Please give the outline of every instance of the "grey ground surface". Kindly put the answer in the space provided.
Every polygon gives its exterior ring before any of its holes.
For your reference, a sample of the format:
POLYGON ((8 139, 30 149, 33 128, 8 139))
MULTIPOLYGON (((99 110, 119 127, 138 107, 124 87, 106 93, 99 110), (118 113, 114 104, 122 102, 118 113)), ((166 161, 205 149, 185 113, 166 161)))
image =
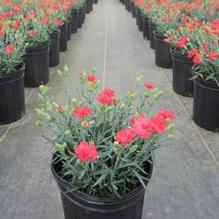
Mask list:
MULTIPOLYGON (((119 94, 124 94, 132 85, 136 76, 143 73, 148 81, 153 81, 163 89, 166 96, 162 104, 166 107, 171 107, 177 115, 175 139, 167 146, 156 152, 156 165, 145 198, 143 219, 219 219, 219 134, 205 131, 195 126, 191 119, 192 99, 178 96, 173 93, 171 86, 171 70, 164 70, 156 67, 154 63, 154 53, 149 47, 148 42, 144 41, 137 29, 135 21, 118 0, 100 0, 92 13, 88 15, 84 25, 77 34, 73 35, 67 52, 61 54, 61 63, 58 68, 62 68, 66 63, 71 68, 71 75, 63 80, 59 78, 56 72, 57 68, 51 68, 50 92, 59 103, 64 102, 64 87, 69 86, 70 92, 75 93, 75 87, 78 83, 78 75, 80 70, 94 67, 97 69, 98 77, 103 79, 106 87, 113 86, 119 94)), ((40 132, 34 125, 36 121, 34 110, 38 105, 37 96, 38 89, 26 89, 27 112, 23 119, 14 124, 0 127, 0 219, 64 219, 59 191, 51 174, 49 165, 50 159, 51 146, 45 143, 40 132)))

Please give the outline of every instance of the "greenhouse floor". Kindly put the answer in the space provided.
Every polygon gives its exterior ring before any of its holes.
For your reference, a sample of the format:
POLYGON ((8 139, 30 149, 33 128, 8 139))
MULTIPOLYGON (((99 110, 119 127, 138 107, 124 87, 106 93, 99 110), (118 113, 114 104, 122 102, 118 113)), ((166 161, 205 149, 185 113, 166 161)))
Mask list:
MULTIPOLYGON (((165 96, 161 106, 170 108, 176 113, 176 124, 175 139, 171 141, 169 145, 162 148, 156 152, 156 163, 151 181, 145 196, 143 219, 219 219, 219 134, 206 131, 194 125, 191 118, 192 112, 192 99, 179 96, 172 91, 171 80, 171 70, 166 70, 156 67, 154 63, 154 51, 150 49, 148 41, 143 40, 142 35, 138 32, 135 21, 118 0, 100 0, 98 4, 94 6, 94 11, 87 16, 84 26, 74 35, 68 45, 68 51, 61 54, 61 62, 59 66, 50 70, 51 74, 49 86, 51 94, 61 104, 65 98, 64 88, 68 87, 72 94, 75 95, 75 88, 79 83, 79 70, 96 68, 98 77, 102 79, 104 87, 114 87, 118 93, 122 95, 131 88, 136 77, 143 73, 147 81, 153 81, 164 91, 165 96), (63 79, 58 76, 57 69, 62 69, 66 63, 71 70, 71 74, 63 79)), ((25 89, 26 95, 26 114, 23 119, 13 124, 0 127, 0 219, 64 219, 61 200, 58 188, 51 174, 49 163, 51 158, 51 146, 42 139, 40 130, 35 127, 36 118, 34 109, 38 106, 37 94, 38 88, 25 89)))

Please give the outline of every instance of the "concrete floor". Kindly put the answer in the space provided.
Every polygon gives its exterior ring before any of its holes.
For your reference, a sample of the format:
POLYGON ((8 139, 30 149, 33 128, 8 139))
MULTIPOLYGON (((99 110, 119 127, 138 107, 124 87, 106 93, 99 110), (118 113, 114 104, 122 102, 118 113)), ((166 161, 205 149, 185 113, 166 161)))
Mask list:
MULTIPOLYGON (((113 86, 117 92, 122 94, 128 90, 137 76, 143 73, 148 81, 153 81, 163 89, 166 95, 163 105, 172 108, 177 115, 175 140, 156 153, 156 164, 153 175, 146 194, 145 199, 143 219, 219 219, 219 134, 205 131, 194 125, 191 119, 191 113, 192 99, 181 97, 173 93, 171 86, 171 70, 163 70, 154 65, 154 53, 149 47, 148 42, 144 41, 136 26, 135 21, 118 0, 100 0, 92 13, 88 15, 83 27, 77 34, 73 35, 67 52, 61 54, 61 64, 56 68, 51 69, 50 92, 58 102, 63 102, 64 96, 64 89, 67 85, 74 96, 75 87, 78 83, 78 75, 81 69, 96 68, 98 77, 102 78, 106 87, 113 86), (71 70, 71 75, 63 80, 58 77, 56 70, 62 67, 67 63, 71 70)), ((34 110, 38 106, 37 95, 38 89, 26 89, 27 112, 23 119, 11 125, 0 126, 0 219, 64 219, 59 191, 51 175, 49 166, 51 146, 45 143, 40 132, 34 125, 36 121, 34 110)))

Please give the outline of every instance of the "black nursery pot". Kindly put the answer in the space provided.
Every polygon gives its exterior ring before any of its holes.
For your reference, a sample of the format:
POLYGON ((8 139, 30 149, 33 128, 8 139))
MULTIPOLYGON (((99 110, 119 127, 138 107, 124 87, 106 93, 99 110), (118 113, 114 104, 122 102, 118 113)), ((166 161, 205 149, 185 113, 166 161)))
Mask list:
POLYGON ((55 31, 50 35, 50 39, 49 56, 49 67, 53 67, 58 65, 60 60, 60 31, 55 31))
POLYGON ((137 17, 138 23, 137 21, 139 31, 142 32, 143 30, 143 16, 141 11, 142 10, 138 8, 137 11, 138 9, 137 17))
POLYGON ((93 10, 93 2, 94 1, 90 0, 85 1, 87 2, 86 12, 89 13, 93 10))
POLYGON ((82 12, 83 14, 83 9, 81 8, 79 9, 78 10, 78 28, 81 28, 82 26, 83 17, 82 12))
POLYGON ((26 88, 27 87, 36 87, 42 84, 47 84, 49 80, 49 42, 46 43, 40 47, 35 47, 27 49, 26 54, 24 57, 25 65, 25 74, 24 79, 26 88))
POLYGON ((20 119, 25 113, 25 107, 24 86, 24 64, 23 64, 16 70, 10 72, 6 75, 4 76, 0 76, 0 92, 1 96, 0 101, 0 124, 6 124, 14 122, 20 119))
POLYGON ((194 81, 194 88, 193 109, 193 119, 196 124, 201 127, 207 130, 212 131, 219 131, 219 88, 216 83, 212 82, 204 81, 204 80, 200 78, 196 78, 194 81))
POLYGON ((78 23, 79 15, 78 17, 78 12, 75 8, 75 10, 72 10, 71 15, 71 33, 76 33, 78 28, 78 23))
MULTIPOLYGON (((54 177, 60 189, 65 217, 65 219, 104 219, 102 218, 109 219, 142 219, 142 214, 144 199, 145 190, 141 185, 136 189, 123 197, 124 198, 118 199, 102 198, 98 198, 91 196, 79 191, 75 192, 67 192, 71 187, 69 183, 58 176, 57 171, 58 173, 61 164, 57 163, 52 165, 51 169, 54 177)), ((150 178, 152 173, 153 165, 148 162, 145 169, 149 174, 148 178, 150 178)))
POLYGON ((135 8, 135 5, 133 1, 131 1, 131 12, 133 17, 137 17, 136 16, 135 10, 136 12, 135 8))
POLYGON ((178 55, 177 55, 172 52, 171 51, 172 56, 172 60, 173 66, 172 64, 173 70, 173 89, 177 94, 189 97, 193 96, 193 80, 189 80, 192 78, 192 73, 191 71, 193 64, 192 60, 188 59, 186 56, 178 55))
POLYGON ((170 68, 172 67, 172 63, 169 44, 170 43, 164 42, 164 37, 160 35, 155 32, 154 31, 154 35, 155 51, 155 64, 160 67, 165 68, 170 68))
POLYGON ((60 51, 63 52, 67 50, 68 33, 68 27, 67 22, 63 24, 60 28, 60 51))
POLYGON ((150 21, 149 22, 149 32, 150 46, 151 49, 155 49, 155 48, 154 33, 156 25, 150 21))
POLYGON ((148 17, 144 16, 143 17, 143 37, 149 40, 149 33, 150 35, 149 30, 149 21, 148 17))
POLYGON ((67 39, 68 41, 71 40, 71 16, 69 16, 69 18, 67 22, 67 39))

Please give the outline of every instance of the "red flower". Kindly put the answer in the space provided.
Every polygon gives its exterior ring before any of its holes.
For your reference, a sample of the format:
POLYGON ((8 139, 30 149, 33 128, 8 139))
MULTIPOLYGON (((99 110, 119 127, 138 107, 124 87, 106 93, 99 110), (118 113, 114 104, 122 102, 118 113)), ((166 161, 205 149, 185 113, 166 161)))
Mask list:
POLYGON ((36 31, 33 29, 32 29, 28 31, 28 35, 31 37, 35 36, 36 35, 36 31))
POLYGON ((56 107, 56 111, 59 113, 63 113, 64 112, 64 108, 60 105, 57 105, 56 107))
POLYGON ((98 155, 98 153, 95 145, 91 144, 90 144, 86 141, 81 141, 79 145, 76 146, 74 152, 75 150, 75 155, 82 161, 92 160, 96 160, 98 155))
POLYGON ((192 61, 193 61, 193 63, 197 65, 198 64, 201 62, 201 59, 198 55, 194 57, 192 61))
POLYGON ((92 74, 90 74, 87 76, 87 80, 92 83, 96 82, 97 80, 96 76, 92 74))
POLYGON ((214 52, 210 52, 209 54, 208 52, 208 58, 212 60, 216 60, 218 57, 219 56, 218 53, 214 52))
POLYGON ((145 88, 150 90, 155 88, 156 86, 153 82, 149 82, 144 84, 145 88))
POLYGON ((202 45, 204 47, 206 47, 210 44, 207 42, 203 42, 202 45))
POLYGON ((114 104, 116 102, 115 95, 115 91, 113 89, 109 88, 104 88, 106 89, 103 89, 100 93, 97 98, 99 103, 105 106, 114 104))
POLYGON ((171 120, 175 118, 175 116, 173 112, 171 110, 167 109, 162 109, 164 110, 160 110, 157 114, 157 116, 161 116, 165 119, 170 119, 171 120))
POLYGON ((5 52, 10 55, 11 54, 13 54, 15 50, 15 48, 13 44, 8 44, 5 48, 5 52))
POLYGON ((187 57, 191 59, 192 58, 196 56, 198 56, 199 52, 200 51, 196 48, 193 49, 188 52, 188 53, 187 57))
POLYGON ((167 127, 167 124, 164 117, 162 115, 158 115, 156 116, 151 118, 151 121, 153 125, 153 131, 156 132, 161 133, 165 131, 167 127))
POLYGON ((122 145, 125 146, 129 145, 134 139, 135 138, 135 134, 132 130, 131 128, 125 128, 121 130, 116 134, 115 139, 118 142, 122 145))
POLYGON ((143 139, 145 139, 149 138, 152 134, 154 130, 153 125, 153 123, 147 118, 146 118, 142 115, 140 116, 134 121, 133 126, 133 131, 143 139))
POLYGON ((59 19, 55 19, 54 22, 56 25, 56 26, 61 27, 62 25, 62 21, 59 19))
POLYGON ((186 36, 183 36, 179 38, 177 43, 176 46, 178 48, 184 48, 188 42, 189 40, 190 39, 186 36))
POLYGON ((92 114, 93 113, 91 109, 90 108, 86 106, 84 106, 76 108, 73 112, 76 118, 84 120, 87 116, 92 114))
POLYGON ((47 17, 43 17, 45 18, 42 18, 41 22, 43 22, 41 23, 46 25, 49 24, 49 19, 47 17))

